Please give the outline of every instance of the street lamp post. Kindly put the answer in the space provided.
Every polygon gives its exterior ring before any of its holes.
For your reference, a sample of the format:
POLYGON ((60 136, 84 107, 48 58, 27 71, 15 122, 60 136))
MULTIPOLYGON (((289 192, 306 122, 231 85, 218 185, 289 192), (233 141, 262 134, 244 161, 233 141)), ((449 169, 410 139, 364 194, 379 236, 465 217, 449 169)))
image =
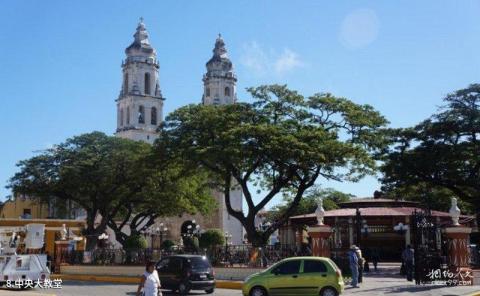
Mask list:
POLYGON ((160 239, 159 244, 159 249, 161 249, 163 241, 163 235, 167 233, 168 229, 165 225, 164 227, 164 223, 160 223, 158 227, 156 227, 155 231, 157 235, 160 239))
POLYGON ((233 238, 232 237, 231 233, 230 235, 228 231, 225 231, 224 238, 225 236, 225 253, 227 253, 228 247, 228 243, 229 239, 233 238))
POLYGON ((369 231, 368 227, 367 222, 364 218, 362 221, 361 228, 361 232, 366 238, 368 235, 369 231))
MULTIPOLYGON (((189 238, 193 244, 193 239, 196 237, 198 239, 201 232, 201 228, 200 225, 196 224, 196 222, 195 220, 191 220, 192 223, 186 227, 186 232, 181 235, 183 239, 184 238, 189 238)), ((194 248, 195 246, 195 253, 198 253, 197 246, 193 245, 194 248)))
POLYGON ((361 227, 362 229, 361 220, 362 220, 360 211, 357 207, 356 211, 355 220, 356 239, 356 245, 359 247, 361 247, 361 227))
POLYGON ((228 257, 228 242, 230 238, 231 240, 232 236, 228 231, 225 231, 224 235, 225 241, 225 253, 224 260, 225 264, 227 263, 229 255, 228 257))
POLYGON ((404 223, 399 222, 398 224, 393 227, 394 231, 399 234, 401 235, 405 234, 408 229, 408 226, 403 224, 404 223))

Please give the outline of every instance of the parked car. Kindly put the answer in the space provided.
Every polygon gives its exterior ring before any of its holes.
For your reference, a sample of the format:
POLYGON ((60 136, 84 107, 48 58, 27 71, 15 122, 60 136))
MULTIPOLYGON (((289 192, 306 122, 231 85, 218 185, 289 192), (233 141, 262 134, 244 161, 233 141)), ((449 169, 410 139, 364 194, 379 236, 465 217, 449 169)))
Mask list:
POLYGON ((174 291, 178 291, 182 295, 187 293, 191 290, 203 290, 209 294, 213 293, 215 288, 214 270, 206 257, 198 255, 174 255, 163 258, 157 263, 156 267, 163 289, 168 289, 174 291))
POLYGON ((341 271, 331 259, 323 257, 292 257, 280 261, 269 268, 259 273, 251 275, 245 279, 242 289, 244 296, 274 296, 307 295, 336 296, 343 292, 344 288, 344 282, 341 271))

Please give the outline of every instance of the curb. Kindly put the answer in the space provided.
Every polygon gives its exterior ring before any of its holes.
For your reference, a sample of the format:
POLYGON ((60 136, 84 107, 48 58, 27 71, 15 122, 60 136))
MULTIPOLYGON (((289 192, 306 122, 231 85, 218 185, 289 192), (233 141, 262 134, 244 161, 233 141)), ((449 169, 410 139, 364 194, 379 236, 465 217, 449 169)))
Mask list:
MULTIPOLYGON (((130 284, 139 284, 141 278, 138 277, 118 276, 107 276, 95 275, 73 274, 52 274, 49 278, 67 280, 82 281, 105 282, 115 283, 130 284)), ((239 281, 216 280, 216 288, 227 289, 241 290, 243 282, 239 281)))
POLYGON ((242 288, 243 282, 241 281, 233 281, 221 280, 217 280, 216 282, 216 286, 217 288, 228 289, 241 290, 242 288))

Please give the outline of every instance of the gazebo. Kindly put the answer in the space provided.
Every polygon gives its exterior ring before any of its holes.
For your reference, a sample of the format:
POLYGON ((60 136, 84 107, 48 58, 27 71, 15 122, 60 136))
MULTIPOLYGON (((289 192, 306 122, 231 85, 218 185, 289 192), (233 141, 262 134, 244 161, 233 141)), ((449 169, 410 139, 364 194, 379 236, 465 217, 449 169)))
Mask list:
MULTIPOLYGON (((412 241, 410 222, 412 214, 423 210, 417 202, 380 198, 359 198, 348 202, 340 203, 340 209, 325 211, 324 223, 334 229, 330 241, 332 252, 344 252, 353 244, 359 244, 367 254, 373 250, 377 251, 382 261, 399 261, 401 252, 412 241)), ((292 243, 294 242, 298 245, 308 243, 307 227, 316 225, 317 221, 315 213, 291 217, 287 226, 283 228, 280 237, 280 241, 292 243)), ((430 214, 439 226, 437 238, 437 244, 442 244, 440 227, 451 224, 450 213, 431 210, 430 214)), ((462 215, 459 223, 470 226, 474 225, 473 217, 462 215)))

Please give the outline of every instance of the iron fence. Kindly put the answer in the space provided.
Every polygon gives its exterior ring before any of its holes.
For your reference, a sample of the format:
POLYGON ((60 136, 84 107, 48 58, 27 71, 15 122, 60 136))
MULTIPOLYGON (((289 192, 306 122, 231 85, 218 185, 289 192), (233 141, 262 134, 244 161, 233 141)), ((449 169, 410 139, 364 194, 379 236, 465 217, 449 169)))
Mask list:
POLYGON ((311 251, 309 247, 301 248, 294 246, 296 245, 280 244, 275 245, 271 245, 260 248, 257 248, 250 245, 231 245, 222 247, 218 246, 212 250, 205 250, 211 262, 215 266, 238 267, 266 267, 285 258, 296 256, 304 256, 311 255, 311 251))
POLYGON ((476 268, 480 267, 480 248, 479 246, 475 244, 471 244, 469 248, 469 256, 470 262, 469 262, 471 266, 476 268))
POLYGON ((266 246, 262 248, 256 248, 250 245, 237 245, 219 246, 208 250, 206 249, 186 250, 182 248, 173 249, 168 251, 155 249, 131 250, 101 248, 90 252, 86 251, 67 250, 55 255, 61 257, 60 262, 75 265, 142 265, 150 261, 157 261, 165 256, 177 254, 195 254, 207 256, 213 266, 222 267, 266 267, 282 259, 294 256, 304 256, 311 255, 310 248, 306 247, 302 248, 298 248, 294 245, 278 245, 272 246, 266 246))
MULTIPOLYGON (((150 261, 156 261, 160 259, 162 255, 159 250, 146 249, 138 250, 108 249, 97 249, 91 252, 87 251, 80 251, 72 250, 64 251, 60 254, 56 254, 56 256, 61 256, 61 262, 75 265, 75 264, 98 265, 143 265, 150 261)), ((165 256, 164 252, 163 256, 165 256)))

